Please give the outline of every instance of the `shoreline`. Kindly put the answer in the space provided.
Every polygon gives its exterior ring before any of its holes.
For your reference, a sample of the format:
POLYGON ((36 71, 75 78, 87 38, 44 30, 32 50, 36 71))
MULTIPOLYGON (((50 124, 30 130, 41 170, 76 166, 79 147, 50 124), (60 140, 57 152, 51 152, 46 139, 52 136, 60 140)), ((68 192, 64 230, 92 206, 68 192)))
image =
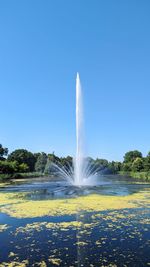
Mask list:
POLYGON ((12 179, 21 179, 28 178, 26 179, 42 177, 44 178, 45 177, 50 177, 50 175, 43 174, 34 172, 30 172, 32 173, 22 173, 6 174, 0 174, 0 181, 3 182, 8 181, 12 179))
POLYGON ((150 183, 150 172, 137 172, 127 171, 129 172, 124 171, 120 171, 119 170, 118 175, 123 176, 127 176, 131 178, 131 179, 135 179, 136 180, 148 182, 150 183))
MULTIPOLYGON (((0 183, 6 183, 10 181, 16 179, 14 180, 25 179, 30 179, 28 180, 35 178, 48 178, 53 179, 54 177, 52 175, 48 175, 35 172, 31 172, 29 173, 23 173, 5 174, 0 174, 0 183)), ((120 171, 115 174, 107 174, 108 176, 111 175, 117 175, 121 177, 122 176, 127 177, 133 181, 140 181, 150 183, 150 172, 135 172, 127 171, 129 172, 124 171, 120 171)), ((56 179, 56 177, 54 178, 56 179)))

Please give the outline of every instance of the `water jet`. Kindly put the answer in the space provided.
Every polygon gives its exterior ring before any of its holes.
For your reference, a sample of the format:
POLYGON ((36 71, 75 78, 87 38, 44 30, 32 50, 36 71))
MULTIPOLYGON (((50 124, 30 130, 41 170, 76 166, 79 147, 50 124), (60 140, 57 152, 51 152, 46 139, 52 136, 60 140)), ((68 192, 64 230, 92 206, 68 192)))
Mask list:
POLYGON ((95 164, 90 161, 85 154, 84 133, 84 123, 83 108, 82 89, 80 80, 79 73, 77 73, 76 80, 76 154, 71 166, 68 164, 67 168, 59 164, 51 163, 51 168, 50 172, 62 178, 67 180, 69 184, 71 184, 77 186, 95 185, 97 180, 96 179, 99 174, 100 170, 99 171, 100 167, 95 166, 95 164))

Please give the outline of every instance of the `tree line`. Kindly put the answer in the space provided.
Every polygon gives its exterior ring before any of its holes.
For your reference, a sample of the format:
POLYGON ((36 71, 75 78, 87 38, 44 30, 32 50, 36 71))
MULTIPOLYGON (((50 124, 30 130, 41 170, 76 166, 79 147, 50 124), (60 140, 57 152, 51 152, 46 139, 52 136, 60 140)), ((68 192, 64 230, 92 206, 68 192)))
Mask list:
POLYGON ((68 156, 59 158, 54 153, 50 154, 46 154, 45 152, 33 153, 25 149, 17 149, 12 152, 8 155, 8 148, 3 147, 1 143, 0 145, 0 174, 5 174, 24 173, 33 172, 44 173, 48 174, 50 167, 51 163, 56 164, 63 166, 67 168, 68 164, 71 166, 72 164, 72 157, 68 156))
MULTIPOLYGON (((46 154, 45 152, 33 153, 25 149, 17 149, 9 154, 8 152, 8 148, 3 147, 0 143, 0 174, 7 174, 22 173, 35 172, 43 174, 51 174, 51 169, 52 163, 57 165, 62 166, 67 169, 70 166, 72 166, 72 162, 73 160, 71 156, 63 157, 57 157, 54 153, 50 154, 46 154)), ((109 161, 105 159, 101 159, 97 158, 97 159, 88 158, 92 165, 98 167, 101 172, 106 174, 113 173, 118 173, 119 171, 130 172, 150 172, 150 151, 145 158, 139 150, 129 151, 129 152, 125 153, 123 162, 113 161, 109 162, 109 161)))

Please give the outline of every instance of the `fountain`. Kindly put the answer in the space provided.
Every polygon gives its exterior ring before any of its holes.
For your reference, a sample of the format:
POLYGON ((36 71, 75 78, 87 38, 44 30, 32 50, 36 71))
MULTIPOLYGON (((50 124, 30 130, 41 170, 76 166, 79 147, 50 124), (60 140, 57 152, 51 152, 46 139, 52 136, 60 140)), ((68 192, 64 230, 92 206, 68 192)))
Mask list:
POLYGON ((51 162, 51 168, 49 172, 54 174, 55 175, 67 180, 70 184, 77 186, 89 185, 93 185, 98 175, 100 170, 100 166, 95 166, 95 164, 91 163, 89 159, 85 156, 84 147, 84 125, 83 110, 82 93, 82 89, 80 81, 79 73, 77 73, 76 82, 76 154, 71 167, 68 162, 68 164, 67 168, 59 164, 56 164, 51 162))
POLYGON ((83 127, 83 112, 82 93, 81 85, 79 75, 77 72, 76 83, 76 156, 74 160, 74 184, 77 185, 81 185, 83 181, 84 177, 84 170, 85 160, 84 149, 83 127))

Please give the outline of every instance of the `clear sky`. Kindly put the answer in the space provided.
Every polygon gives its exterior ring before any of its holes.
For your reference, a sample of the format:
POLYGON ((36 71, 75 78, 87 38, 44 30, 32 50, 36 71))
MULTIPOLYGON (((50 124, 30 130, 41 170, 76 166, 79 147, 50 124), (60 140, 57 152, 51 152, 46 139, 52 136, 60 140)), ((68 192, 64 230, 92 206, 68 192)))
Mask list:
POLYGON ((129 150, 138 149, 145 155, 150 149, 150 22, 150 0, 131 0, 122 1, 118 0, 33 0, 0 0, 0 7, 0 138, 0 142, 11 151, 18 148, 25 148, 33 152, 44 151, 50 153, 54 151, 58 156, 75 155, 75 81, 77 70, 80 74, 84 96, 86 138, 89 156, 104 158, 111 160, 122 160, 124 153, 129 150))

